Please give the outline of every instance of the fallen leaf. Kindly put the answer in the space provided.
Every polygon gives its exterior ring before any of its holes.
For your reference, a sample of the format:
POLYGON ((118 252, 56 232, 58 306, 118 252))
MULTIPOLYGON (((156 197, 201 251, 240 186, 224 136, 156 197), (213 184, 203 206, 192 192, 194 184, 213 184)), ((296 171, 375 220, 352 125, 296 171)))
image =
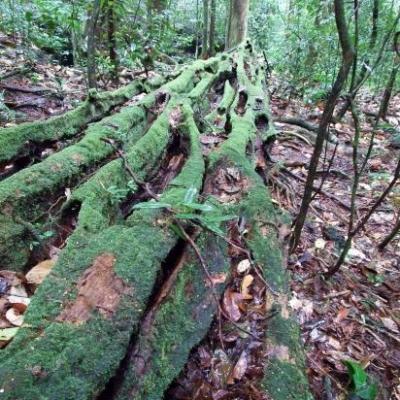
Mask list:
POLYGON ((320 250, 324 249, 326 245, 326 241, 324 239, 320 238, 315 241, 314 246, 315 248, 320 250))
POLYGON ((5 316, 8 321, 13 325, 18 327, 22 326, 24 320, 24 316, 23 315, 19 313, 19 311, 14 308, 10 308, 6 313, 5 316))
POLYGON ((17 286, 12 286, 9 291, 8 301, 12 304, 23 304, 26 306, 28 306, 30 302, 30 299, 25 289, 22 285, 15 285, 17 286))
POLYGON ((248 271, 250 269, 251 265, 250 261, 247 259, 240 261, 237 267, 238 274, 239 273, 244 273, 248 271))
POLYGON ((249 292, 249 288, 252 284, 254 280, 254 278, 252 275, 248 274, 243 279, 241 285, 241 293, 243 297, 243 299, 248 300, 252 299, 253 297, 249 292))
POLYGON ((332 337, 328 337, 328 344, 332 347, 336 349, 334 350, 341 350, 342 346, 341 346, 340 342, 332 337))
POLYGON ((283 345, 273 345, 268 352, 268 356, 276 358, 281 361, 288 362, 290 359, 289 349, 287 346, 283 345))
MULTIPOLYGON (((18 327, 12 327, 14 328, 10 328, 0 329, 0 341, 4 341, 7 342, 9 341, 15 336, 19 329, 18 327)), ((0 346, 1 348, 1 344, 0 346)))
POLYGON ((241 380, 245 374, 248 366, 248 359, 246 351, 243 351, 240 356, 232 372, 232 378, 237 380, 241 380))
POLYGON ((381 320, 384 326, 389 330, 396 333, 400 333, 399 329, 396 323, 390 318, 381 318, 381 320))
POLYGON ((71 196, 71 190, 70 188, 66 188, 65 191, 65 195, 67 200, 70 200, 71 196))
POLYGON ((55 260, 51 259, 42 262, 33 267, 26 275, 27 282, 30 284, 37 286, 41 284, 47 275, 48 275, 55 264, 55 260))
POLYGON ((238 321, 241 317, 241 313, 239 307, 239 303, 243 300, 243 296, 239 293, 234 292, 230 290, 227 290, 224 295, 223 301, 224 309, 228 315, 230 319, 234 321, 234 322, 238 321))
MULTIPOLYGON (((212 284, 214 285, 221 284, 225 283, 227 276, 225 273, 219 273, 211 275, 212 284)), ((207 284, 210 284, 210 282, 207 282, 207 284)))
POLYGON ((297 310, 301 308, 303 303, 302 302, 302 301, 295 296, 293 296, 289 302, 289 306, 294 310, 297 310))
POLYGON ((347 308, 341 308, 338 313, 335 319, 336 324, 337 323, 339 323, 343 320, 346 319, 348 315, 350 310, 347 308))

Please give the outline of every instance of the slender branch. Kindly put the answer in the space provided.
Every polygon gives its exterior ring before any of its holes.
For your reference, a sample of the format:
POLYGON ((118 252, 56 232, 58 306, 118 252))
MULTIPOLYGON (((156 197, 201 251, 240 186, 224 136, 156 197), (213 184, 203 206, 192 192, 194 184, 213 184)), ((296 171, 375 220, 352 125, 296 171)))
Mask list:
POLYGON ((325 276, 329 278, 337 272, 344 261, 346 254, 343 254, 348 246, 347 253, 350 248, 352 239, 363 229, 370 218, 383 202, 391 191, 397 182, 400 176, 400 156, 393 177, 391 181, 385 190, 381 195, 375 202, 366 214, 362 218, 358 223, 354 229, 350 232, 346 241, 345 247, 342 252, 341 256, 335 265, 329 269, 325 276))
POLYGON ((400 231, 400 217, 399 220, 389 235, 385 237, 383 241, 378 245, 378 249, 381 251, 383 251, 387 245, 391 242, 400 231))
POLYGON ((328 133, 328 127, 332 118, 336 102, 347 78, 354 58, 354 50, 351 41, 346 20, 344 4, 343 0, 334 0, 335 12, 335 16, 339 39, 342 51, 342 65, 338 74, 334 85, 330 94, 321 119, 315 145, 314 151, 311 159, 302 202, 299 212, 294 224, 293 234, 290 241, 290 251, 294 251, 299 242, 308 211, 313 193, 314 182, 322 149, 328 133))

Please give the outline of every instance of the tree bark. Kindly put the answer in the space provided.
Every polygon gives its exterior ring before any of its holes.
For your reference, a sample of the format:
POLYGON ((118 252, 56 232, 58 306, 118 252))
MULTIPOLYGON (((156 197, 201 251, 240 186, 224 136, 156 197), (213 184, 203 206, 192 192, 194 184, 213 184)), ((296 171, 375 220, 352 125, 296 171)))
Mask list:
POLYGON ((372 19, 372 27, 370 39, 370 50, 374 49, 375 47, 378 35, 378 30, 379 10, 379 0, 374 0, 373 6, 372 19))
POLYGON ((216 55, 215 54, 215 44, 216 24, 216 0, 211 0, 210 16, 210 20, 209 41, 209 50, 210 56, 216 55))
POLYGON ((92 9, 88 24, 87 50, 87 70, 88 88, 90 89, 94 88, 95 89, 97 88, 96 69, 96 29, 100 11, 101 4, 101 0, 94 0, 92 9))
POLYGON ((249 5, 249 0, 230 0, 230 6, 228 15, 227 26, 227 32, 226 39, 225 50, 229 50, 233 48, 241 43, 246 39, 247 33, 248 24, 247 24, 249 5))
POLYGON ((209 31, 210 27, 209 25, 209 21, 210 11, 209 13, 210 0, 203 0, 203 29, 202 50, 202 58, 205 59, 209 57, 209 31))
POLYGON ((379 112, 378 117, 380 119, 385 119, 387 115, 389 105, 393 90, 396 79, 400 66, 399 64, 393 66, 392 70, 385 88, 383 95, 379 112))
POLYGON ((118 82, 118 55, 116 50, 117 46, 115 32, 115 25, 114 4, 114 0, 109 0, 107 14, 108 12, 108 32, 109 56, 113 67, 112 76, 114 82, 118 82))

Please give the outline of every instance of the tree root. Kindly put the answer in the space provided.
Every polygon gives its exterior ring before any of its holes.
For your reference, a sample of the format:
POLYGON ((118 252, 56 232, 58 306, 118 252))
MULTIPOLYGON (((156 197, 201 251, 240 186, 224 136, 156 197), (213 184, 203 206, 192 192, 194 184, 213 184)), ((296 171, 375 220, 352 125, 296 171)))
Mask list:
MULTIPOLYGON (((94 150, 90 145, 94 139, 98 151, 119 156, 104 165, 88 180, 73 190, 61 211, 66 214, 72 208, 78 209, 77 226, 70 236, 53 270, 36 292, 25 316, 25 324, 5 350, 0 353, 0 378, 3 399, 34 400, 43 397, 53 400, 72 398, 76 400, 103 399, 161 399, 184 368, 191 350, 204 338, 214 318, 219 325, 220 344, 224 350, 223 324, 240 331, 245 339, 260 342, 268 355, 260 388, 271 399, 310 399, 304 372, 304 361, 297 328, 288 311, 288 277, 282 265, 282 258, 276 230, 280 218, 270 199, 268 191, 256 171, 251 148, 258 139, 266 143, 275 135, 265 94, 264 72, 251 51, 241 48, 230 55, 195 64, 182 72, 178 78, 164 85, 163 90, 170 95, 169 101, 144 135, 141 126, 135 138, 121 135, 121 121, 110 118, 98 136, 89 141, 87 132, 85 138, 91 155, 94 150), (254 331, 254 326, 243 327, 233 319, 218 301, 229 281, 230 266, 234 268, 246 256, 254 272, 265 285, 265 303, 268 308, 265 323, 266 331, 254 331), (200 104, 222 71, 233 69, 235 64, 238 86, 225 83, 227 93, 217 110, 229 135, 209 154, 206 168, 192 107, 206 108, 200 104), (227 233, 233 225, 222 222, 222 233, 202 220, 206 213, 198 213, 197 227, 192 229, 174 213, 174 206, 184 203, 189 190, 204 190, 199 198, 207 199, 224 216, 234 213, 238 238, 227 233), (187 142, 188 155, 179 173, 160 194, 148 180, 167 151, 174 134, 187 142), (127 194, 128 183, 132 193, 145 192, 141 199, 148 202, 147 207, 123 215, 120 204, 135 200, 127 194), (165 213, 154 200, 167 204, 165 213), (121 190, 127 191, 123 197, 115 197, 121 190)), ((35 214, 28 204, 44 196, 44 173, 46 165, 54 191, 85 170, 63 174, 65 165, 52 164, 62 151, 0 183, 8 192, 0 197, 0 209, 9 219, 15 212, 29 222, 35 214), (36 179, 41 189, 26 189, 24 198, 12 192, 10 181, 17 192, 22 190, 22 177, 36 179), (30 173, 42 170, 37 179, 30 173)), ((139 120, 145 122, 146 110, 136 105, 139 120)), ((136 121, 128 118, 123 130, 130 132, 136 121)), ((215 115, 208 120, 217 127, 215 115)))

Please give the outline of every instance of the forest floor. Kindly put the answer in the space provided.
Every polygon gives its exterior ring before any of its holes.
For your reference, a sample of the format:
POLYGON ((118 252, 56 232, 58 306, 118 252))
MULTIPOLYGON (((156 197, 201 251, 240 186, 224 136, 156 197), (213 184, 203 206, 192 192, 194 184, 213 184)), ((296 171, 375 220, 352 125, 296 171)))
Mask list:
MULTIPOLYGON (((376 244, 389 233, 400 213, 400 202, 396 196, 391 196, 373 216, 364 231, 356 237, 349 258, 339 272, 330 281, 325 281, 320 274, 337 258, 337 249, 345 236, 349 213, 348 206, 350 197, 352 170, 351 138, 354 130, 350 120, 346 119, 332 130, 341 142, 323 187, 324 193, 318 195, 313 204, 299 249, 286 260, 292 275, 291 286, 293 297, 289 304, 297 315, 306 348, 309 380, 316 399, 345 399, 348 376, 342 361, 349 358, 360 361, 383 388, 389 389, 385 399, 400 399, 400 240, 395 240, 382 254, 376 251, 376 244)), ((214 324, 207 336, 191 356, 184 373, 170 390, 168 398, 225 399, 242 398, 267 399, 253 382, 259 380, 262 373, 262 353, 255 341, 247 341, 244 349, 240 330, 226 335, 221 341, 221 326, 214 324), (221 381, 227 369, 232 383, 228 390, 221 381), (223 342, 229 343, 230 358, 224 358, 223 342), (231 359, 236 359, 235 365, 228 365, 231 359), (203 370, 210 371, 205 378, 203 370)), ((4 126, 10 126, 5 117, 15 116, 17 123, 60 114, 70 109, 85 96, 84 73, 78 69, 56 65, 45 60, 29 66, 29 74, 24 70, 25 58, 10 43, 0 55, 0 76, 4 76, 21 62, 21 73, 0 81, 0 86, 7 109, 0 110, 4 126)), ((268 179, 275 202, 293 217, 299 208, 308 164, 313 148, 308 132, 294 126, 276 122, 277 139, 270 149, 271 162, 268 166, 268 179)), ((367 173, 362 179, 357 203, 359 215, 363 214, 374 199, 380 194, 391 177, 399 151, 391 146, 390 132, 381 130, 377 136, 374 154, 369 163, 367 173)), ((263 320, 257 317, 262 303, 262 283, 256 274, 246 283, 242 276, 246 266, 242 264, 223 295, 224 310, 233 318, 238 313, 250 324, 263 329, 263 320), (232 296, 234 289, 242 292, 242 299, 232 296), (250 298, 248 292, 249 284, 252 288, 250 298), (243 300, 251 300, 244 307, 243 300)), ((317 125, 323 105, 305 105, 298 99, 289 99, 278 91, 271 95, 271 107, 274 118, 295 116, 317 125)), ((36 275, 24 277, 14 273, 0 272, 0 284, 12 285, 14 296, 30 296, 34 284, 42 279, 36 275)), ((0 329, 21 325, 21 316, 9 313, 10 295, 7 300, 0 298, 0 329)), ((395 96, 387 120, 394 128, 400 125, 400 96, 395 96)), ((378 100, 364 93, 361 99, 361 108, 367 111, 377 111, 378 100)), ((371 130, 371 122, 366 115, 363 120, 361 147, 366 148, 371 130)), ((120 84, 129 83, 133 71, 124 71, 120 84)), ((21 315, 29 303, 29 298, 23 302, 17 301, 21 315)), ((279 235, 288 237, 290 226, 281 226, 279 235)), ((103 88, 112 89, 110 82, 103 82, 103 88)), ((333 151, 330 147, 325 158, 330 159, 333 151)), ((55 259, 60 249, 54 248, 53 252, 55 259)), ((400 186, 395 191, 400 197, 400 186)), ((52 268, 47 263, 42 269, 52 268)), ((204 145, 209 138, 203 137, 204 145)))
MULTIPOLYGON (((400 240, 395 240, 382 254, 376 250, 376 246, 391 230, 400 214, 399 200, 400 186, 395 189, 392 195, 372 217, 366 227, 355 239, 347 261, 336 275, 326 282, 320 274, 334 263, 337 256, 337 249, 345 236, 349 218, 349 211, 345 205, 349 205, 353 172, 351 139, 355 131, 349 114, 340 124, 336 124, 331 131, 340 139, 337 153, 323 187, 324 194, 318 194, 312 206, 300 245, 296 251, 288 260, 288 267, 292 273, 292 295, 291 306, 296 311, 302 330, 302 336, 306 346, 310 384, 318 399, 330 384, 343 393, 343 384, 346 380, 346 369, 341 360, 351 358, 362 363, 382 386, 389 389, 386 396, 390 396, 390 389, 394 390, 390 399, 400 399, 400 240)), ((276 201, 294 216, 299 208, 307 174, 307 166, 313 150, 309 134, 300 128, 277 122, 278 139, 271 151, 271 156, 278 168, 270 174, 278 180, 272 192, 276 201), (288 169, 279 171, 279 165, 283 165, 288 169)), ((357 202, 358 216, 362 216, 373 202, 382 192, 390 180, 399 156, 399 150, 392 147, 391 142, 392 133, 380 129, 375 141, 374 153, 368 164, 367 172, 361 181, 357 202)), ((298 117, 314 124, 318 124, 318 118, 322 113, 323 104, 306 106, 300 101, 277 95, 272 95, 271 104, 274 117, 298 117)), ((380 100, 365 93, 360 96, 360 108, 364 111, 362 127, 361 152, 366 152, 372 129, 372 119, 366 115, 378 111, 380 100)), ((400 125, 400 98, 398 94, 392 101, 387 120, 394 129, 400 125)), ((333 146, 328 149, 325 166, 321 165, 322 172, 333 154, 333 146)))

